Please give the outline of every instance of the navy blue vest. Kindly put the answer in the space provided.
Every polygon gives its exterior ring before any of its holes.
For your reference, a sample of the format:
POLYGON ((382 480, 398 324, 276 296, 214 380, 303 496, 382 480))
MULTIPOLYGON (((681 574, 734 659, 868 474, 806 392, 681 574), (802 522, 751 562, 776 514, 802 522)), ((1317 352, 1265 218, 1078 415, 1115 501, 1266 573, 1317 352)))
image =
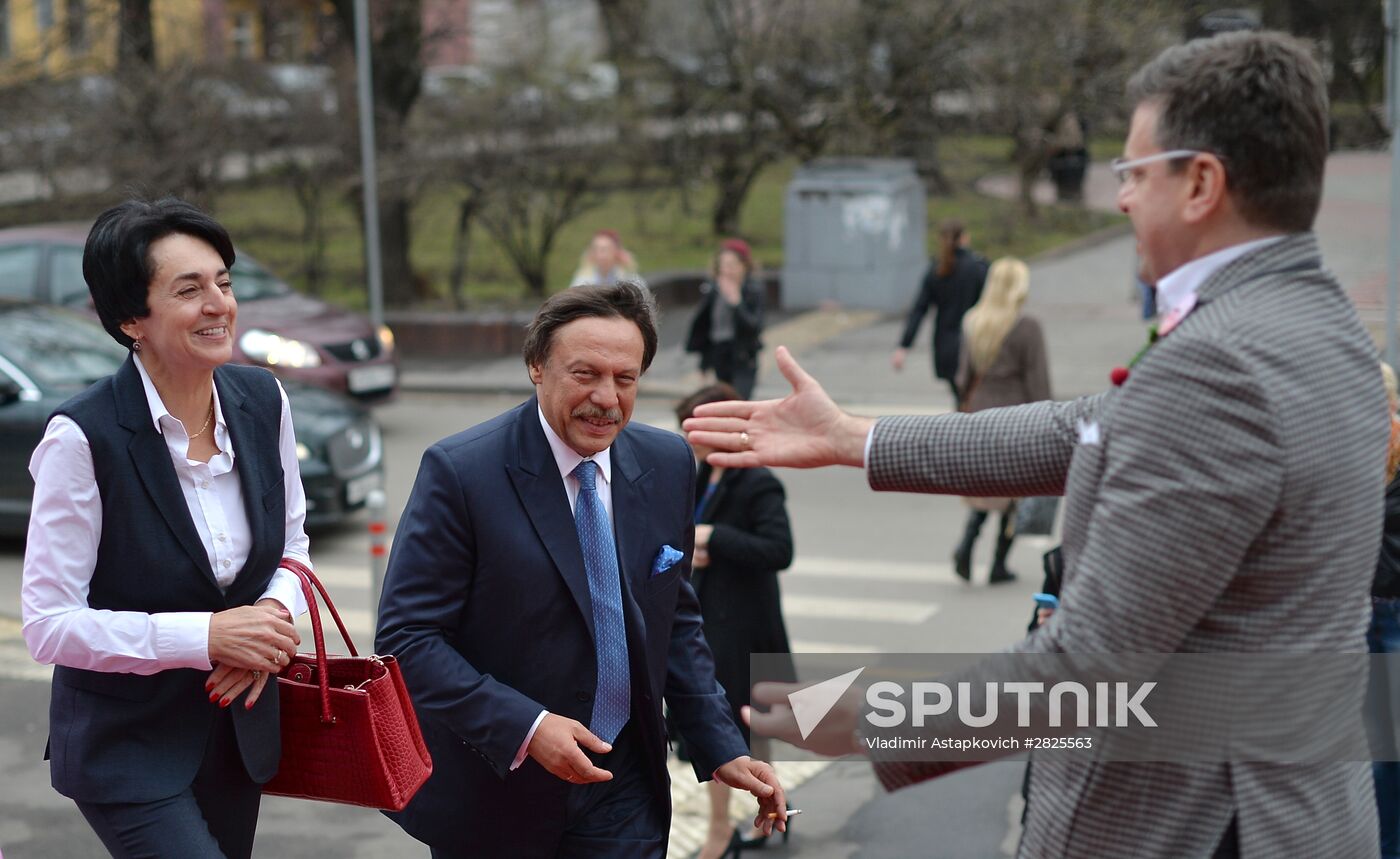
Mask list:
MULTIPOLYGON (((91 608, 152 613, 179 611, 217 612, 257 601, 277 568, 285 541, 285 495, 279 452, 280 395, 271 373, 261 369, 234 365, 217 368, 214 377, 232 446, 253 539, 248 561, 225 593, 220 590, 191 517, 163 436, 154 428, 138 370, 130 357, 116 373, 68 401, 55 412, 72 418, 89 440, 102 506, 103 523, 88 601, 91 608)), ((192 783, 203 759, 217 706, 210 704, 204 688, 207 671, 176 668, 149 675, 92 671, 56 666, 50 708, 51 780, 61 794, 85 802, 146 802, 177 795, 192 783)), ((243 762, 252 780, 262 783, 274 776, 280 756, 279 710, 275 684, 269 684, 251 712, 239 702, 229 705, 243 762)))

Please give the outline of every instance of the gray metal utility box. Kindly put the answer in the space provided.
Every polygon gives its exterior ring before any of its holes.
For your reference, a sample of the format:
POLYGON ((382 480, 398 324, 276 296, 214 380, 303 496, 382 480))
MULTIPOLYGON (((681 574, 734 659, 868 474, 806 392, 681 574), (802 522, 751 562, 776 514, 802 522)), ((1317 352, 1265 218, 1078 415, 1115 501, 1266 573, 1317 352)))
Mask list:
POLYGON ((902 312, 912 303, 927 265, 925 191, 911 161, 892 159, 818 159, 799 168, 786 192, 782 304, 789 308, 813 307, 832 300, 848 307, 902 312))

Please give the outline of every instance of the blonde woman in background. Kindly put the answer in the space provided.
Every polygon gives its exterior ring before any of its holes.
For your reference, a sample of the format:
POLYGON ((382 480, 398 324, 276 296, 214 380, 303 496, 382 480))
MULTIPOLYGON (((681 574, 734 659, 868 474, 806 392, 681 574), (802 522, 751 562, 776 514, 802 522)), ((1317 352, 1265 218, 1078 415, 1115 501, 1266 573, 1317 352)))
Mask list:
MULTIPOLYGON (((956 384, 962 394, 961 411, 972 412, 1051 399, 1048 363, 1041 326, 1035 319, 1021 312, 1029 290, 1029 272, 1025 262, 1006 256, 991 264, 979 302, 965 315, 956 384)), ((966 498, 966 502, 971 509, 962 539, 954 553, 954 571, 965 580, 970 580, 972 552, 982 527, 991 511, 1001 513, 989 583, 994 584, 1013 580, 1016 576, 1005 566, 1014 538, 1015 498, 966 498)))
POLYGON ((579 264, 569 286, 596 285, 612 286, 621 281, 628 281, 644 286, 645 282, 639 274, 634 256, 624 248, 619 232, 611 229, 603 229, 596 232, 581 256, 579 264))

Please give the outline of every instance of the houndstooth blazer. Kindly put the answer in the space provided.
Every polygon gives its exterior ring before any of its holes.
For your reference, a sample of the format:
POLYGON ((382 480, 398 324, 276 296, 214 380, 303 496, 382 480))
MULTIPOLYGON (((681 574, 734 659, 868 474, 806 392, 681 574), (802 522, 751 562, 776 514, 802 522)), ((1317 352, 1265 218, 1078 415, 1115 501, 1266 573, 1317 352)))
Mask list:
MULTIPOLYGON (((970 414, 884 418, 876 424, 868 462, 869 483, 878 490, 1014 497, 1064 493, 1062 610, 1012 652, 1364 652, 1371 580, 1381 535, 1388 421, 1376 350, 1335 278, 1324 270, 1314 236, 1298 233, 1223 266, 1202 285, 1196 310, 1145 354, 1122 387, 1071 402, 1046 402, 970 414)), ((1370 769, 1365 763, 1289 765, 1096 763, 1059 757, 1035 759, 1020 857, 1209 857, 1234 815, 1244 857, 1375 857, 1379 851, 1370 769)), ((876 763, 877 775, 890 790, 943 773, 948 764, 876 763)))

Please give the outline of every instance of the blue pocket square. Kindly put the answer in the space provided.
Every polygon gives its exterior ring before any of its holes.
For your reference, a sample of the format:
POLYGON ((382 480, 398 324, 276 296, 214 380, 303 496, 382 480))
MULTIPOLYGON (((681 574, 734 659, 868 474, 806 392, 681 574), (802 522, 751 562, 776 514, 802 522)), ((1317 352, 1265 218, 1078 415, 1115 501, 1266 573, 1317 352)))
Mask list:
POLYGON ((654 559, 650 576, 657 576, 667 571, 684 557, 683 553, 669 545, 663 545, 654 559))

